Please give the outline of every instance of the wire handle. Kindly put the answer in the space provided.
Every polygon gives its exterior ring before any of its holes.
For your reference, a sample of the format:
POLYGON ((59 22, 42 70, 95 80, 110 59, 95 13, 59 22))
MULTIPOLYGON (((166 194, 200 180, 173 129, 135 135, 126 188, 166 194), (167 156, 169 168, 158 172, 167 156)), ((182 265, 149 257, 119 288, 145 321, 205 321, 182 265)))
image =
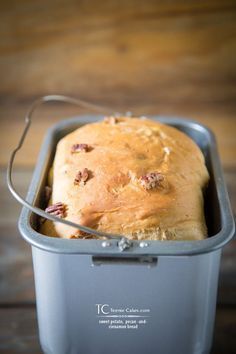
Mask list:
POLYGON ((11 193, 18 202, 36 214, 42 217, 55 222, 59 222, 79 229, 79 230, 98 237, 105 237, 108 239, 119 239, 118 245, 120 250, 122 251, 129 248, 131 246, 131 242, 125 237, 121 235, 102 232, 93 229, 73 222, 68 220, 62 219, 53 215, 52 215, 37 207, 32 205, 23 198, 16 190, 13 183, 12 178, 12 174, 13 166, 16 154, 22 147, 25 140, 27 134, 31 125, 32 119, 33 114, 38 107, 43 104, 49 102, 54 101, 68 103, 76 105, 81 107, 88 108, 98 111, 104 114, 105 110, 109 114, 111 114, 111 110, 107 108, 98 106, 79 99, 61 95, 48 95, 40 98, 34 101, 28 111, 25 117, 25 125, 24 129, 17 146, 11 153, 10 158, 8 165, 7 172, 7 184, 9 189, 11 193))

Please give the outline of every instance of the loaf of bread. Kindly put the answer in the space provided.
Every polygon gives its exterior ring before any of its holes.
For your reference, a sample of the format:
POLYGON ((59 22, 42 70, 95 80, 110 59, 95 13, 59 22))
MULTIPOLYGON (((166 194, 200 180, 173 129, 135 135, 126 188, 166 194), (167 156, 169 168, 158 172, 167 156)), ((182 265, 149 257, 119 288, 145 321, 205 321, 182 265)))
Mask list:
MULTIPOLYGON (((209 179, 202 152, 193 140, 183 133, 175 128, 150 119, 142 118, 122 117, 107 117, 102 121, 90 124, 84 125, 61 139, 58 144, 52 169, 52 176, 48 179, 52 189, 52 193, 47 212, 97 230, 112 233, 123 235, 130 239, 169 240, 200 240, 208 236, 204 214, 204 205, 203 192, 209 179)), ((47 220, 42 223, 40 232, 46 235, 65 238, 88 238, 92 236, 58 222, 54 223, 47 220)))

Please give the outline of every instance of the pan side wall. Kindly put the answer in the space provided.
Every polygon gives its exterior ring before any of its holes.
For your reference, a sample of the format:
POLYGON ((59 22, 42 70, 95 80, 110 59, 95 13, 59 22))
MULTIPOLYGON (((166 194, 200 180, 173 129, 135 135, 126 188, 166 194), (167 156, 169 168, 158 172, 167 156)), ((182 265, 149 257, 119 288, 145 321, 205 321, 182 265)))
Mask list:
POLYGON ((109 353, 120 354, 137 353, 158 354, 207 354, 210 350, 214 324, 218 279, 221 250, 205 254, 193 256, 159 256, 156 264, 129 264, 125 261, 114 262, 95 265, 91 255, 73 255, 52 253, 32 247, 36 290, 37 310, 41 345, 46 354, 105 354, 109 353))

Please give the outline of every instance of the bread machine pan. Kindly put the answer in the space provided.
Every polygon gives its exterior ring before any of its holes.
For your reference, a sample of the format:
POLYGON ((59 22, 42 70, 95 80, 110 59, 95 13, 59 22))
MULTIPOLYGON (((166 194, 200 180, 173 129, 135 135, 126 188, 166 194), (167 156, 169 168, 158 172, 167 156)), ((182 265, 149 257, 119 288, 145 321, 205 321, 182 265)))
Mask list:
MULTIPOLYGON (((177 118, 151 117, 151 118, 173 126, 189 135, 199 146, 203 152, 210 175, 210 182, 205 195, 205 211, 209 235, 207 239, 199 241, 150 241, 144 242, 134 241, 131 247, 121 252, 116 239, 108 241, 91 239, 84 240, 76 239, 64 239, 48 237, 37 232, 38 217, 24 207, 19 220, 19 229, 24 239, 31 244, 32 248, 36 295, 37 311, 40 339, 43 352, 49 354, 142 354, 206 354, 210 352, 214 322, 220 260, 222 247, 232 238, 234 231, 234 223, 220 165, 216 144, 213 134, 205 127, 195 122, 177 118)), ((30 203, 40 206, 43 202, 42 196, 48 172, 53 160, 56 145, 59 139, 81 125, 99 120, 102 116, 82 116, 62 121, 49 129, 43 144, 29 189, 27 199, 30 203)))

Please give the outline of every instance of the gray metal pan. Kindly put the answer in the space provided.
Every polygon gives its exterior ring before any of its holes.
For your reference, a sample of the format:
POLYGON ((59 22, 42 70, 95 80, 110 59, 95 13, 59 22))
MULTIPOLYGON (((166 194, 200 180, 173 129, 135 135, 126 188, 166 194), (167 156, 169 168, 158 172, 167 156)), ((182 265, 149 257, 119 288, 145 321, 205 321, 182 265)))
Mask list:
MULTIPOLYGON (((210 175, 210 182, 205 195, 205 207, 207 224, 209 231, 209 238, 199 241, 149 241, 145 242, 134 241, 131 247, 121 254, 123 257, 134 255, 189 255, 207 253, 223 247, 233 236, 234 232, 234 222, 220 162, 215 138, 212 132, 207 128, 194 121, 186 120, 180 118, 170 117, 155 116, 150 118, 175 127, 184 132, 196 142, 203 152, 210 175)), ((118 245, 117 239, 111 239, 105 243, 101 240, 93 239, 85 240, 75 239, 71 240, 48 237, 40 234, 37 230, 37 218, 31 211, 24 207, 19 220, 19 228, 24 239, 32 245, 51 252, 71 254, 117 255, 121 255, 120 249, 118 245)), ((40 206, 42 202, 42 192, 45 185, 48 172, 53 160, 56 145, 60 138, 75 129, 81 125, 101 119, 101 116, 86 115, 63 120, 48 130, 41 149, 27 196, 27 201, 31 204, 40 206)))
MULTIPOLYGON (((210 175, 210 182, 205 194, 205 213, 209 234, 209 238, 199 241, 134 241, 130 243, 120 235, 106 235, 107 240, 97 239, 65 239, 48 237, 37 232, 39 215, 48 217, 42 210, 44 190, 49 169, 52 164, 57 142, 65 135, 81 125, 99 120, 101 116, 81 116, 64 120, 49 129, 43 142, 28 193, 26 203, 16 192, 11 178, 12 166, 15 155, 22 145, 30 123, 30 116, 37 102, 26 117, 27 124, 19 144, 11 156, 8 172, 8 185, 15 198, 25 205, 19 220, 19 229, 24 239, 32 245, 32 251, 36 292, 38 320, 41 346, 44 352, 49 354, 82 353, 92 354, 101 353, 127 354, 133 352, 137 353, 184 354, 209 354, 211 345, 215 312, 218 278, 221 254, 221 249, 234 235, 234 222, 220 164, 215 138, 207 128, 195 122, 179 118, 159 117, 149 117, 175 127, 188 135, 196 142, 203 152, 210 175), (145 325, 134 331, 114 330, 100 323, 104 319, 109 322, 111 308, 133 308, 150 310, 145 325), (100 308, 106 309, 101 318, 100 308)), ((78 100, 55 96, 47 97, 38 102, 55 99, 78 104, 78 100)))

